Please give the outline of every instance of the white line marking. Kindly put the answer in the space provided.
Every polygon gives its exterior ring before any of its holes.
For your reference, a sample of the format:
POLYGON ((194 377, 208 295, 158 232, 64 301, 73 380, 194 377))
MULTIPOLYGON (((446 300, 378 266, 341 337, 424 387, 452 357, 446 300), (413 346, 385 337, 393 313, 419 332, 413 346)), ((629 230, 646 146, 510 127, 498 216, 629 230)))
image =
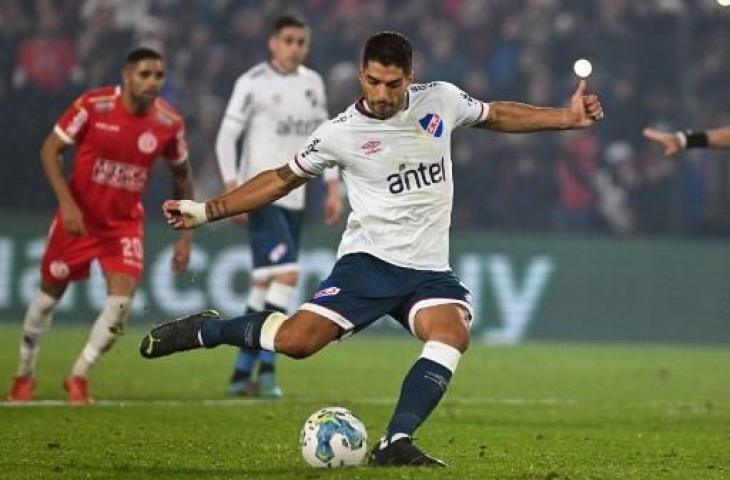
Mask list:
MULTIPOLYGON (((264 404, 271 404, 299 402, 304 403, 323 403, 323 398, 291 397, 285 400, 247 399, 225 399, 153 400, 130 399, 110 400, 96 400, 92 406, 105 407, 132 407, 165 406, 175 407, 180 406, 211 406, 215 407, 244 406, 258 406, 264 404)), ((578 404, 577 400, 565 398, 501 398, 479 397, 458 397, 444 399, 443 405, 485 405, 532 406, 542 405, 553 406, 573 406, 578 404)), ((28 402, 0 402, 0 408, 63 407, 75 407, 65 401, 48 399, 49 400, 35 400, 28 402)), ((357 399, 348 399, 346 403, 373 405, 392 405, 396 403, 396 398, 382 397, 370 397, 357 399)))
MULTIPOLYGON (((189 399, 185 400, 165 399, 129 399, 97 400, 92 406, 105 407, 137 407, 160 406, 177 407, 186 406, 223 407, 242 407, 278 404, 307 403, 323 404, 333 402, 320 398, 291 396, 282 400, 271 400, 255 398, 215 399, 189 399)), ((569 398, 471 397, 447 397, 443 402, 446 406, 453 405, 498 405, 522 407, 543 406, 570 407, 588 403, 569 398)), ((686 410, 707 410, 729 408, 730 402, 726 401, 673 400, 645 400, 640 405, 651 408, 686 410)), ((46 399, 27 402, 14 402, 0 401, 0 408, 65 407, 76 407, 63 400, 46 399)), ((371 397, 347 399, 335 396, 334 401, 341 401, 348 404, 381 405, 392 405, 396 403, 396 398, 386 397, 371 397)))

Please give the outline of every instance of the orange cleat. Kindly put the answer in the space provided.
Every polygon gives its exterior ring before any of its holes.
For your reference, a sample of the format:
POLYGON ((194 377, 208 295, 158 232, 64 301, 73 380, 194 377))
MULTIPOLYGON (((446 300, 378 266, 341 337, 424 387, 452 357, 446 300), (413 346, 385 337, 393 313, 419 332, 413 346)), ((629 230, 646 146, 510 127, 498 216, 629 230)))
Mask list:
POLYGON ((27 402, 32 400, 34 391, 36 384, 35 378, 31 376, 19 376, 14 378, 11 389, 6 397, 6 401, 17 402, 27 402))
POLYGON ((85 405, 92 404, 95 400, 88 394, 88 383, 86 378, 77 376, 66 377, 63 383, 63 387, 68 393, 67 399, 70 404, 75 405, 85 405))

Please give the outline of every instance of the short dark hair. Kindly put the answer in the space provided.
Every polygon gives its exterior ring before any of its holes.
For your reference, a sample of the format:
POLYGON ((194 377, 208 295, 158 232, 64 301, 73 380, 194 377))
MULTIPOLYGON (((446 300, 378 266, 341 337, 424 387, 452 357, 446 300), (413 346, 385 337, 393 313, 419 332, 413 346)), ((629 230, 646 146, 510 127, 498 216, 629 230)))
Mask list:
POLYGON ((363 67, 365 67, 369 61, 375 61, 385 66, 396 66, 401 68, 404 72, 408 74, 412 72, 412 47, 410 41, 404 35, 394 31, 382 31, 371 36, 366 43, 363 51, 362 60, 363 67))
POLYGON ((134 49, 128 53, 125 59, 125 67, 134 64, 140 61, 149 59, 158 60, 162 60, 163 58, 161 54, 155 50, 147 47, 139 47, 134 49))
POLYGON ((301 18, 295 15, 290 14, 286 14, 279 17, 273 22, 272 27, 272 33, 275 34, 279 32, 283 29, 289 27, 303 28, 307 28, 307 23, 301 18))

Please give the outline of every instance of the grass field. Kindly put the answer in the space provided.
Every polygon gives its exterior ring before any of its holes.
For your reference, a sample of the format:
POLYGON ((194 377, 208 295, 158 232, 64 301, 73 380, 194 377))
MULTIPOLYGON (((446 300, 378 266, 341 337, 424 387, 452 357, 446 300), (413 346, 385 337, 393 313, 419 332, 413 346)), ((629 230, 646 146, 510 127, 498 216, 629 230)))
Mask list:
MULTIPOLYGON (((373 442, 389 418, 403 376, 419 352, 419 344, 411 339, 364 336, 335 344, 313 358, 297 362, 281 358, 279 370, 286 397, 280 401, 228 401, 223 393, 233 353, 231 349, 189 353, 154 361, 143 361, 136 352, 141 330, 131 330, 103 360, 94 374, 92 391, 100 402, 92 407, 68 407, 52 401, 62 399, 61 380, 84 342, 86 328, 58 327, 46 337, 40 357, 38 400, 50 400, 21 408, 0 403, 0 478, 25 479, 116 478, 241 479, 385 478, 596 479, 695 479, 730 478, 730 351, 724 348, 534 344, 506 349, 474 345, 463 360, 444 402, 418 434, 418 444, 451 464, 447 470, 399 469, 359 469, 320 471, 305 466, 297 450, 298 431, 305 418, 318 407, 330 404, 349 407, 364 420, 373 442)), ((14 373, 19 326, 0 326, 0 377, 7 383, 14 373)))

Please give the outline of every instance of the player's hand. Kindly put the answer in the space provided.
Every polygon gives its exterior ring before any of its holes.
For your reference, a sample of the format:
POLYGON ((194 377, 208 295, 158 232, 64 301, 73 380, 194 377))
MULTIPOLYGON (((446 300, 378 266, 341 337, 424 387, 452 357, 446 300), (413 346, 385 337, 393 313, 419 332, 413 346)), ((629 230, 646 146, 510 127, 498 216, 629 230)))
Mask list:
POLYGON ((570 111, 572 118, 573 128, 584 128, 592 126, 597 121, 603 119, 603 110, 598 96, 591 94, 586 95, 587 82, 583 79, 580 80, 577 88, 570 100, 570 111))
POLYGON ((325 200, 324 209, 324 221, 326 225, 330 226, 336 224, 340 219, 342 215, 343 207, 342 201, 339 194, 328 194, 325 200))
POLYGON ((168 200, 163 203, 162 209, 168 224, 177 230, 192 229, 207 222, 205 203, 201 203, 188 200, 168 200))
POLYGON ((675 133, 662 132, 652 128, 645 128, 643 131, 643 135, 650 140, 661 145, 664 149, 665 155, 673 155, 683 148, 678 135, 675 133))
POLYGON ((191 236, 188 231, 181 235, 174 248, 172 259, 172 269, 177 274, 183 273, 186 269, 189 262, 191 249, 191 236))
POLYGON ((85 235, 87 234, 83 219, 83 215, 75 201, 71 200, 71 201, 62 203, 60 206, 61 215, 64 231, 71 236, 75 237, 85 235))

